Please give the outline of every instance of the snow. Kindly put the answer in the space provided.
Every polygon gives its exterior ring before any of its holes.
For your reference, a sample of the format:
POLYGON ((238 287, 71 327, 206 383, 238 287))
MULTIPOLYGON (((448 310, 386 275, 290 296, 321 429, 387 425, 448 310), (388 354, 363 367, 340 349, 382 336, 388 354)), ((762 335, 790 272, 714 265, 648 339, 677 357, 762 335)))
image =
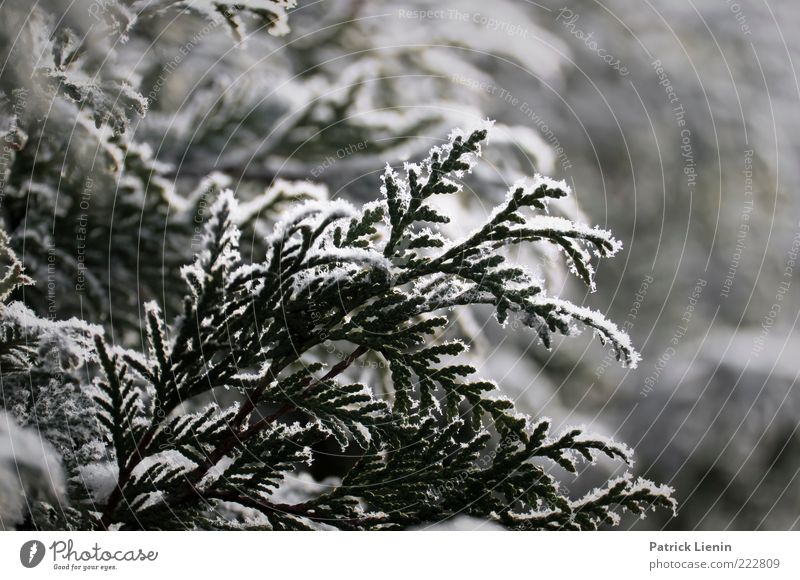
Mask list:
POLYGON ((539 294, 531 299, 532 304, 540 306, 553 306, 556 310, 555 315, 564 317, 565 316, 579 321, 590 327, 604 339, 609 340, 616 349, 628 354, 627 360, 622 360, 631 368, 636 368, 641 359, 640 354, 636 351, 631 342, 630 337, 613 322, 609 320, 600 313, 589 308, 576 305, 568 301, 539 294))
MULTIPOLYGON (((154 158, 150 145, 133 145, 126 150, 142 158, 154 174, 151 181, 163 189, 171 207, 182 213, 198 207, 207 193, 220 192, 211 208, 207 231, 212 232, 228 220, 221 242, 225 249, 212 265, 208 246, 219 241, 208 239, 194 264, 181 270, 196 292, 214 272, 221 272, 228 284, 236 278, 262 274, 266 265, 242 265, 238 249, 240 233, 237 226, 253 221, 268 208, 287 198, 311 197, 281 213, 282 217, 267 238, 268 244, 286 243, 285 248, 298 249, 307 229, 316 233, 324 224, 326 231, 311 243, 299 273, 294 275, 293 290, 300 293, 316 282, 331 284, 351 279, 355 269, 371 268, 392 274, 394 264, 374 248, 336 248, 331 238, 337 222, 364 216, 350 203, 341 199, 329 200, 327 187, 306 181, 277 180, 261 194, 238 203, 229 178, 213 172, 185 199, 176 196, 171 182, 158 175, 170 169, 154 158)), ((72 348, 77 361, 93 360, 92 349, 73 337, 86 339, 103 330, 75 321, 44 323, 21 305, 13 304, 2 313, 6 321, 32 329, 43 336, 42 343, 63 351, 72 348)), ((397 188, 395 219, 409 208, 410 193, 409 179, 418 178, 420 188, 428 182, 434 157, 443 162, 452 152, 455 140, 467 140, 472 131, 454 130, 446 143, 432 149, 431 156, 418 164, 405 163, 406 181, 387 164, 382 179, 383 200, 366 205, 365 211, 385 202, 391 185, 397 188)), ((575 223, 560 217, 536 216, 527 218, 524 226, 540 234, 575 239, 577 258, 589 268, 590 255, 577 244, 593 240, 608 243, 610 250, 598 252, 609 256, 620 248, 609 232, 575 223)), ((546 298, 543 293, 531 299, 534 305, 554 307, 554 316, 582 321, 610 339, 617 347, 631 353, 632 367, 638 359, 626 335, 596 312, 556 299, 546 298)), ((396 111, 374 105, 383 98, 380 83, 370 81, 357 93, 355 107, 367 112, 356 121, 371 129, 371 139, 380 131, 372 123, 382 122, 391 130, 413 118, 423 119, 427 113, 396 111)), ((478 300, 486 298, 474 290, 474 284, 440 275, 414 282, 414 292, 425 297, 419 312, 467 297, 478 300)), ((79 478, 98 503, 106 500, 118 481, 117 464, 96 459, 79 467, 79 478)), ((319 485, 305 472, 284 480, 271 499, 290 503, 305 501, 341 484, 337 479, 319 485)), ((132 472, 135 480, 157 465, 165 465, 186 473, 197 465, 175 449, 145 457, 132 472)), ((237 9, 271 11, 277 18, 271 34, 286 34, 286 11, 295 6, 295 0, 236 0, 237 9)), ((345 69, 344 78, 375 80, 384 70, 380 60, 369 60, 345 69)), ((570 193, 566 183, 537 175, 532 180, 518 181, 508 195, 518 188, 529 193, 542 186, 570 193)), ((205 474, 199 487, 213 486, 239 457, 234 454, 224 457, 205 474)), ((470 169, 453 171, 451 177, 442 177, 443 184, 461 192, 460 178, 470 171, 482 152, 479 146, 475 152, 461 157, 470 169)), ((219 9, 220 2, 212 0, 188 0, 180 5, 193 8, 220 22, 219 9)), ((447 67, 449 62, 461 62, 446 52, 429 52, 421 59, 428 68, 447 67)), ((110 128, 89 126, 91 117, 79 118, 99 144, 110 143, 110 128)), ((136 176, 122 175, 120 184, 131 188, 135 200, 144 199, 145 191, 136 176)), ((291 425, 275 424, 273 435, 288 438, 298 434, 307 426, 295 422, 291 425)), ((507 291, 541 283, 526 272, 517 280, 508 284, 507 291)), ((216 330, 218 319, 204 315, 197 329, 200 333, 216 330)), ((542 147, 542 140, 532 131, 522 135, 528 148, 542 147)), ((124 164, 121 147, 109 146, 109 157, 117 161, 117 173, 124 164)), ((473 264, 496 251, 486 243, 471 260, 473 264)), ((370 440, 370 430, 357 422, 350 432, 370 440)), ((144 508, 164 500, 161 491, 148 495, 144 508)), ((31 191, 45 187, 49 196, 58 192, 47 184, 31 183, 31 191)), ((154 302, 145 304, 145 312, 162 317, 154 302)), ((425 228, 414 233, 443 239, 438 232, 425 228)), ((185 403, 177 412, 188 418, 192 403, 185 403)), ((242 304, 233 316, 243 316, 252 304, 242 304)), ((253 382, 245 366, 238 377, 253 382)), ((478 70, 471 67, 452 68, 463 74, 478 70)), ((72 80, 85 84, 90 80, 76 74, 72 80)), ((462 517, 450 523, 457 528, 465 524, 462 517)), ((342 409, 357 410, 361 404, 351 403, 342 409)), ((249 291, 258 292, 259 283, 252 283, 249 291)), ((328 425, 341 420, 332 413, 328 425)), ((408 33, 420 37, 418 26, 408 33)), ((237 330, 235 338, 251 329, 237 330)), ((311 450, 305 447, 306 458, 311 459, 311 450)), ((412 425, 408 416, 397 418, 412 425)), ((488 129, 493 123, 484 120, 483 127, 488 129)), ((184 129, 193 134, 190 122, 184 129)), ((342 325, 352 324, 346 316, 342 325)), ((386 455, 386 447, 376 452, 386 455)), ((145 426, 140 416, 136 423, 145 426)), ((377 511, 373 515, 390 516, 377 511)), ((243 472, 242 479, 252 476, 243 472)), ((467 520, 469 525, 480 523, 467 520)))
POLYGON ((336 477, 330 476, 318 482, 308 472, 299 472, 292 476, 286 477, 279 487, 275 490, 270 499, 274 503, 296 504, 310 500, 332 491, 341 484, 341 480, 336 477))
MULTIPOLYGON (((288 10, 295 8, 297 4, 297 0, 231 0, 227 3, 223 0, 184 0, 176 4, 180 6, 184 6, 197 11, 213 22, 222 21, 223 17, 220 13, 219 6, 230 6, 255 12, 268 11, 273 15, 273 21, 267 32, 274 36, 284 36, 289 33, 288 16, 288 10)), ((146 6, 145 0, 140 0, 134 5, 134 9, 146 6)))
MULTIPOLYGON (((408 189, 408 184, 404 180, 400 180, 398 173, 387 163, 381 178, 382 184, 380 188, 380 192, 383 198, 388 200, 388 195, 387 182, 393 183, 397 190, 396 195, 401 211, 406 211, 410 198, 410 193, 408 189)), ((388 212, 385 218, 388 224, 389 216, 388 212)))
POLYGON ((39 352, 44 353, 54 351, 58 353, 60 362, 66 366, 77 364, 82 361, 94 360, 95 354, 92 338, 96 335, 103 335, 103 330, 100 326, 94 325, 73 317, 66 320, 54 320, 38 317, 21 302, 13 302, 2 307, 2 321, 4 326, 20 329, 24 335, 35 336, 39 352))
POLYGON ((179 208, 198 207, 206 196, 225 190, 231 186, 232 180, 229 176, 219 172, 214 171, 201 180, 196 188, 190 192, 183 203, 178 206, 179 208))
POLYGON ((147 494, 147 498, 142 504, 138 506, 138 511, 142 511, 146 509, 150 508, 162 502, 165 496, 164 492, 160 490, 147 494))
POLYGON ((39 498, 55 505, 61 504, 65 499, 66 485, 59 455, 51 445, 39 437, 33 429, 21 429, 12 417, 4 411, 0 409, 0 530, 17 522, 21 522, 32 498, 39 498))
POLYGON ((464 531, 478 531, 482 532, 493 531, 502 531, 505 529, 498 524, 487 519, 482 519, 463 515, 459 515, 439 522, 421 525, 410 528, 410 530, 415 531, 457 532, 464 531))
POLYGON ((119 473, 117 464, 109 461, 100 461, 79 466, 77 480, 91 492, 93 500, 98 503, 104 502, 116 487, 119 473))
POLYGON ((592 227, 574 222, 561 217, 547 216, 535 216, 526 220, 526 226, 534 230, 546 232, 551 232, 568 237, 581 238, 589 240, 596 238, 606 241, 613 246, 609 254, 603 255, 612 255, 621 248, 621 244, 613 238, 610 232, 601 229, 597 227, 592 227))
POLYGON ((275 226, 272 234, 267 241, 272 243, 285 237, 292 229, 305 222, 309 221, 313 224, 319 224, 324 220, 328 221, 336 219, 352 218, 358 214, 355 208, 350 202, 343 199, 337 199, 328 201, 309 200, 296 205, 282 213, 282 218, 275 226))
MULTIPOLYGON (((329 198, 329 193, 326 185, 308 181, 291 181, 278 178, 262 194, 249 201, 241 202, 232 217, 235 223, 242 224, 254 219, 262 214, 266 208, 273 206, 279 200, 285 200, 307 198, 316 203, 323 202, 329 198)), ((282 215, 282 221, 290 219, 292 215, 282 215)))
POLYGON ((223 456, 216 464, 211 467, 197 485, 198 489, 206 489, 214 484, 234 462, 235 458, 231 456, 223 456))
POLYGON ((172 468, 180 468, 184 473, 197 467, 197 464, 186 457, 177 450, 166 450, 148 456, 141 460, 137 466, 133 469, 132 476, 135 478, 141 477, 151 466, 158 464, 165 464, 172 468))
POLYGON ((340 262, 367 265, 388 272, 392 270, 392 263, 381 254, 373 250, 361 248, 341 248, 329 247, 327 248, 316 249, 308 253, 307 260, 310 262, 333 263, 340 262))
POLYGON ((625 462, 632 467, 634 462, 633 459, 633 451, 630 447, 623 443, 618 442, 611 438, 600 434, 594 433, 586 435, 586 425, 580 425, 571 429, 578 428, 581 432, 581 434, 574 438, 576 442, 599 442, 612 449, 614 449, 622 453, 625 462))
MULTIPOLYGON (((626 472, 624 475, 610 480, 605 486, 596 488, 579 499, 571 502, 572 508, 577 509, 591 502, 595 502, 603 499, 606 495, 608 490, 621 483, 625 483, 627 490, 626 494, 632 495, 638 492, 644 491, 656 497, 670 498, 674 493, 674 489, 666 485, 658 485, 649 480, 641 478, 635 479, 631 473, 626 472)), ((673 516, 677 505, 675 501, 671 500, 673 507, 673 516)))

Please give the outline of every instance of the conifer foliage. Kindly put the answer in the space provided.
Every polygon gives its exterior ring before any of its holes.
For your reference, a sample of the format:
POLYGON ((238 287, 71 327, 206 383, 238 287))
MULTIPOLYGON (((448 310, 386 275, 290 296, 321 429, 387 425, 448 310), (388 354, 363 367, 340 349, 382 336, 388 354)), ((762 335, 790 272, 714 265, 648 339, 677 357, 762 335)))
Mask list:
MULTIPOLYGON (((164 237, 169 248, 185 247, 200 198, 216 197, 206 216, 200 247, 193 260, 179 269, 181 288, 163 268, 143 272, 146 296, 162 276, 171 295, 142 307, 141 348, 134 346, 138 303, 122 321, 124 333, 80 320, 43 318, 47 287, 26 295, 38 314, 21 300, 22 288, 33 286, 13 248, 15 237, 33 225, 68 243, 76 219, 93 219, 93 232, 104 240, 101 200, 92 202, 93 217, 81 218, 79 199, 71 199, 55 225, 22 214, 32 195, 57 203, 42 184, 55 180, 49 165, 32 172, 34 179, 22 180, 21 173, 40 162, 21 144, 5 175, 11 198, 5 223, 12 236, 0 230, 0 252, 6 272, 0 276, 0 359, 3 416, 23 438, 34 427, 47 442, 42 472, 63 468, 67 479, 0 513, 14 516, 0 525, 50 529, 400 529, 442 521, 465 513, 513 529, 590 529, 617 524, 622 513, 674 507, 670 489, 626 473, 585 496, 573 497, 559 486, 559 478, 603 456, 631 465, 631 451, 623 445, 573 429, 552 433, 550 422, 519 413, 500 385, 482 379, 465 358, 468 342, 449 331, 462 309, 491 308, 502 326, 512 321, 531 330, 549 348, 553 336, 591 329, 623 365, 635 366, 639 358, 626 335, 597 312, 548 295, 542 281, 510 259, 512 245, 551 244, 559 248, 572 271, 593 290, 595 259, 613 256, 621 247, 609 232, 548 215, 548 203, 570 194, 566 184, 539 176, 517 182, 480 227, 456 240, 441 233, 451 218, 436 205, 439 197, 462 195, 463 180, 479 160, 490 126, 470 132, 455 131, 422 162, 386 167, 374 200, 360 207, 316 194, 314 185, 275 181, 261 199, 240 202, 221 175, 203 181, 197 193, 180 198, 162 176, 166 171, 147 148, 126 136, 129 115, 145 113, 140 95, 125 83, 82 83, 70 73, 74 37, 43 38, 57 65, 47 73, 47 97, 61 104, 118 164, 107 165, 94 187, 110 182, 122 183, 113 207, 139 206, 142 219, 106 221, 132 249, 141 237, 164 237), (325 442, 334 442, 348 462, 345 474, 309 486, 308 468, 325 442), (281 209, 271 228, 252 216, 268 206, 281 209), (257 241, 258 252, 239 249, 244 230, 257 241), (376 365, 387 373, 355 372, 376 365)), ((246 13, 264 19, 273 35, 285 33, 285 11, 294 1, 194 2, 191 8, 225 20, 236 34, 246 13)), ((120 11, 106 13, 113 34, 127 35, 136 17, 120 3, 120 11)), ((97 170, 84 168, 65 178, 65 190, 79 196, 97 170)), ((29 133, 45 141, 47 128, 21 113, 12 128, 28 123, 29 133)), ((107 273, 111 283, 130 283, 124 267, 107 273)), ((43 234, 34 250, 46 256, 51 239, 43 234)), ((55 274, 42 261, 37 273, 55 274)), ((68 167, 70 153, 55 158, 68 167)), ((86 260, 106 260, 89 252, 86 260)))
POLYGON ((182 316, 168 324, 156 304, 147 304, 147 352, 111 347, 99 334, 95 338, 97 359, 102 370, 93 395, 116 481, 109 496, 100 498, 93 526, 135 528, 214 527, 228 524, 232 505, 258 512, 257 524, 279 530, 323 526, 347 529, 396 528, 445 519, 463 513, 491 519, 512 528, 591 529, 617 520, 619 510, 640 513, 655 505, 671 506, 668 490, 626 475, 585 498, 570 499, 561 493, 545 465, 548 461, 574 473, 581 458, 592 462, 599 453, 628 463, 631 453, 623 446, 572 430, 553 436, 548 422, 519 415, 497 385, 474 378, 475 369, 457 360, 467 346, 458 340, 436 341, 455 308, 492 304, 501 323, 515 316, 548 343, 553 332, 571 333, 576 324, 589 326, 614 349, 621 362, 634 365, 637 356, 624 335, 600 315, 547 296, 540 284, 522 269, 508 263, 500 250, 511 244, 548 242, 560 245, 577 273, 591 283, 590 247, 599 256, 612 255, 620 245, 606 232, 539 215, 551 199, 567 195, 567 186, 541 177, 514 185, 484 226, 460 240, 442 239, 430 226, 449 220, 430 206, 432 196, 459 194, 459 178, 470 169, 487 134, 485 129, 468 134, 456 132, 420 165, 406 165, 403 177, 387 166, 380 200, 358 209, 345 202, 305 202, 286 214, 268 239, 268 258, 254 264, 243 259, 238 246, 240 233, 233 220, 239 208, 231 190, 224 191, 211 210, 202 253, 182 273, 188 287, 182 316), (272 498, 299 465, 312 459, 311 446, 331 437, 345 450, 356 448, 358 459, 339 484, 299 504, 278 503, 272 498), (379 355, 391 370, 391 390, 379 397, 369 385, 350 382, 346 370, 369 352, 379 355), (185 411, 188 402, 220 388, 236 392, 235 401, 185 411), (334 343, 345 353, 329 366, 312 355, 325 343, 334 343))

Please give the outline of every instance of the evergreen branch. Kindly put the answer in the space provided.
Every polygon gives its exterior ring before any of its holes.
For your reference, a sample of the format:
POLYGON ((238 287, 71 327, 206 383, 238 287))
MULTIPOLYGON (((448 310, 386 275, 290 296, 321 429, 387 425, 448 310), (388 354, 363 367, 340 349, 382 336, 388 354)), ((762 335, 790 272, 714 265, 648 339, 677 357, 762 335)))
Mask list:
POLYGON ((574 473, 579 460, 593 461, 598 452, 628 463, 631 454, 623 446, 573 430, 548 440, 549 423, 521 415, 493 382, 472 378, 473 366, 444 360, 464 354, 462 342, 432 342, 449 323, 448 308, 491 303, 501 324, 513 313, 538 334, 547 346, 552 332, 572 333, 574 321, 591 328, 614 347, 622 362, 634 364, 638 358, 626 335, 599 314, 546 295, 543 285, 497 250, 509 244, 549 242, 563 248, 577 275, 592 287, 591 247, 600 258, 613 255, 620 247, 609 233, 563 220, 526 215, 523 210, 544 211, 547 201, 567 195, 566 185, 539 177, 512 187, 505 202, 484 225, 460 241, 448 242, 420 224, 446 220, 425 202, 432 196, 454 194, 487 133, 483 129, 469 135, 457 133, 420 165, 407 165, 405 180, 388 168, 384 176, 383 199, 358 210, 344 202, 307 201, 288 211, 267 239, 268 254, 262 262, 246 264, 239 252, 238 205, 231 192, 223 192, 210 211, 204 248, 195 263, 182 271, 191 292, 184 302, 184 313, 172 329, 163 324, 158 307, 147 305, 148 356, 123 352, 121 372, 98 342, 99 358, 108 378, 109 413, 125 418, 130 414, 130 393, 119 377, 129 365, 149 385, 154 396, 145 422, 132 439, 125 432, 114 432, 120 475, 98 524, 172 521, 167 513, 177 509, 203 517, 199 499, 229 500, 263 512, 274 528, 298 528, 322 521, 334 526, 376 529, 405 527, 463 511, 514 527, 527 525, 589 528, 615 521, 617 508, 632 511, 669 504, 668 491, 631 479, 620 480, 581 503, 568 499, 535 460, 548 460, 574 473), (365 453, 333 492, 293 507, 268 499, 287 474, 311 459, 310 446, 332 437, 344 451, 354 441, 365 453), (363 385, 335 380, 371 349, 388 362, 394 394, 391 408, 363 385), (227 410, 212 405, 197 413, 174 413, 177 405, 219 387, 235 387, 243 398, 227 410), (346 341, 357 347, 318 379, 321 364, 304 362, 324 341, 346 341), (253 419, 261 404, 276 404, 275 412, 253 419), (292 424, 280 421, 295 409, 300 419, 292 424), (490 451, 490 430, 503 439, 490 451), (454 474, 462 480, 451 490, 454 474))

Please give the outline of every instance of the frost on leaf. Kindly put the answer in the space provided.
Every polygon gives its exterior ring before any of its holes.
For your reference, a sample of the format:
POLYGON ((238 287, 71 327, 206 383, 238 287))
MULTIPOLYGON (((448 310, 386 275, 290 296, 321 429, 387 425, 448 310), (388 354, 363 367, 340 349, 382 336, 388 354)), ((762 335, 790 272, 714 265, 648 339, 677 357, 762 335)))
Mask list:
MULTIPOLYGON (((515 316, 549 345, 553 333, 570 334, 583 325, 611 344, 621 362, 634 365, 638 357, 627 336, 600 314, 547 295, 540 280, 507 258, 506 247, 524 244, 553 244, 562 250, 576 275, 592 288, 593 260, 614 255, 620 245, 608 232, 546 215, 548 203, 570 193, 564 184, 539 176, 513 184, 502 204, 477 229, 452 239, 435 228, 450 218, 431 203, 436 198, 460 195, 463 181, 477 164, 488 127, 468 133, 457 131, 419 163, 406 163, 401 172, 387 166, 378 199, 359 208, 344 200, 330 200, 304 182, 277 182, 260 198, 241 203, 222 177, 209 177, 192 197, 214 194, 194 262, 181 270, 186 289, 179 314, 171 315, 155 301, 144 304, 141 350, 115 345, 97 329, 69 324, 83 348, 74 355, 88 365, 90 408, 96 427, 70 478, 83 486, 82 521, 101 529, 247 528, 252 529, 399 529, 445 520, 459 514, 515 529, 592 529, 617 522, 622 510, 640 514, 653 507, 673 507, 670 490, 630 476, 616 479, 583 498, 570 497, 560 488, 552 468, 573 473, 603 456, 630 466, 631 452, 625 445, 572 428, 554 435, 547 420, 536 420, 519 412, 500 384, 482 379, 463 359, 467 344, 445 336, 455 311, 479 305, 492 307, 500 324, 515 316), (353 461, 340 480, 295 499, 287 490, 293 480, 305 480, 322 444, 332 445, 353 461), (281 219, 265 234, 263 259, 243 256, 240 227, 281 198, 302 200, 280 210, 281 219), (371 374, 354 372, 368 362, 385 368, 385 382, 379 384, 371 374)), ((14 303, 3 314, 17 326, 36 327, 14 303)))
POLYGON ((668 490, 626 475, 583 499, 565 497, 544 462, 575 473, 583 462, 594 463, 599 455, 630 464, 632 454, 625 446, 572 429, 554 437, 547 420, 536 421, 518 412, 499 385, 476 377, 476 368, 457 360, 468 348, 462 341, 440 339, 453 310, 479 304, 493 306, 501 323, 513 314, 549 343, 551 333, 570 334, 577 325, 589 327, 612 345, 621 361, 634 365, 638 358, 626 335, 599 314, 546 295, 541 283, 524 269, 508 261, 501 249, 513 244, 550 243, 561 247, 577 275, 592 286, 592 259, 613 255, 620 247, 608 232, 543 215, 549 201, 569 194, 565 184, 540 177, 517 183, 485 224, 460 239, 445 238, 430 226, 448 220, 428 203, 435 196, 459 195, 462 180, 472 170, 487 134, 486 128, 470 133, 457 132, 419 164, 406 163, 402 175, 387 166, 379 199, 359 209, 346 202, 313 196, 285 210, 266 238, 265 259, 249 261, 240 253, 238 225, 274 201, 276 191, 292 189, 287 183, 277 184, 265 197, 240 204, 223 182, 206 224, 203 245, 194 264, 182 270, 188 289, 182 314, 170 323, 155 303, 145 306, 147 347, 142 353, 109 347, 98 335, 95 351, 103 376, 96 381, 99 418, 118 471, 117 483, 96 523, 98 527, 183 526, 285 529, 388 529, 415 526, 461 513, 513 528, 592 528, 617 521, 618 508, 639 513, 653 506, 672 506, 668 490), (314 461, 313 447, 327 440, 358 458, 340 482, 297 503, 285 503, 285 487, 314 461), (369 356, 379 358, 387 369, 391 387, 384 392, 352 378, 354 362, 369 356), (220 387, 241 397, 232 405, 213 404, 190 411, 186 401, 201 400, 220 387))
POLYGON ((247 16, 256 21, 260 27, 265 27, 270 34, 276 36, 284 36, 289 33, 288 18, 288 12, 297 6, 297 0, 237 0, 233 2, 224 2, 212 0, 186 0, 177 3, 177 6, 196 11, 212 21, 222 20, 229 26, 232 33, 239 41, 244 39, 247 31, 242 17, 247 16))

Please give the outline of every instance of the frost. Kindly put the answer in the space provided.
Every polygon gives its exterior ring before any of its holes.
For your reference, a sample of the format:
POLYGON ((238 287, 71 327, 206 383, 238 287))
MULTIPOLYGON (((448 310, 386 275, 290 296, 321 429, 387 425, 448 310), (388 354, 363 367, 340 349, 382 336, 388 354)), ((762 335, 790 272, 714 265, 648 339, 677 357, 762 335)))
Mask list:
POLYGON ((139 477, 146 473, 151 468, 156 465, 163 465, 170 468, 175 468, 181 472, 186 472, 197 466, 197 464, 177 450, 166 450, 144 458, 131 473, 135 477, 139 477))
POLYGON ((635 350, 628 335, 619 329, 617 325, 606 318, 600 313, 589 308, 579 306, 564 300, 543 296, 539 296, 531 300, 532 305, 547 308, 551 315, 558 318, 567 324, 573 319, 593 329, 603 343, 609 341, 617 354, 617 358, 632 368, 636 368, 641 359, 641 355, 635 350))
MULTIPOLYGON (((74 321, 46 322, 16 302, 2 308, 4 332, 32 340, 37 349, 20 347, 1 362, 13 362, 18 385, 31 367, 50 372, 39 387, 37 407, 26 405, 23 388, 14 404, 18 417, 46 419, 46 436, 64 457, 75 489, 92 499, 91 506, 78 503, 69 517, 80 527, 132 529, 141 528, 393 529, 451 519, 454 509, 482 521, 520 529, 590 529, 617 520, 618 510, 642 511, 645 504, 670 505, 666 490, 632 478, 616 480, 579 501, 570 499, 548 468, 554 465, 571 472, 605 454, 609 461, 631 462, 630 449, 572 428, 553 437, 550 424, 521 412, 503 382, 478 377, 481 362, 453 325, 457 308, 491 308, 502 324, 517 316, 549 345, 552 333, 571 334, 578 325, 591 327, 603 341, 609 341, 622 361, 633 365, 639 359, 626 335, 596 312, 547 295, 543 283, 525 264, 517 265, 509 247, 542 242, 563 249, 577 274, 592 288, 592 259, 612 256, 620 247, 608 232, 545 214, 549 203, 568 194, 567 185, 540 176, 514 184, 501 206, 468 235, 451 241, 447 227, 453 217, 439 198, 463 199, 462 179, 477 166, 491 124, 472 131, 455 131, 420 162, 405 162, 403 177, 387 164, 378 199, 360 207, 340 199, 329 200, 325 188, 302 181, 275 180, 262 195, 243 187, 239 201, 228 179, 212 172, 187 197, 175 198, 171 186, 156 181, 165 217, 176 210, 182 230, 191 227, 192 262, 179 270, 189 289, 177 300, 162 296, 141 306, 142 327, 111 340, 100 329, 74 321), (341 479, 313 481, 314 462, 329 444, 354 458, 341 479), (65 371, 76 388, 66 400, 58 392, 65 371), (56 364, 37 365, 46 352, 62 357, 56 364)), ((124 184, 132 200, 143 204, 150 194, 125 158, 124 184)), ((167 172, 146 147, 132 147, 140 172, 167 172)), ((10 273, 6 288, 20 284, 22 272, 9 249, 10 273)), ((455 223, 458 234, 469 227, 455 223)))
POLYGON ((21 302, 14 302, 0 309, 0 331, 7 332, 11 330, 19 336, 26 336, 31 344, 38 345, 38 350, 43 356, 48 353, 57 353, 55 361, 64 368, 74 367, 84 361, 94 360, 94 354, 90 337, 103 332, 100 327, 75 318, 64 320, 51 320, 39 317, 35 314, 21 302))
POLYGON ((214 484, 219 478, 223 476, 226 470, 234 463, 235 459, 232 457, 226 456, 212 466, 198 483, 197 486, 200 489, 204 489, 214 484))
POLYGON ((323 495, 337 488, 341 483, 340 479, 332 476, 318 482, 308 473, 299 473, 295 476, 287 478, 275 492, 272 496, 272 500, 278 503, 293 504, 303 502, 323 495))
MULTIPOLYGON (((579 509, 584 508, 589 504, 602 502, 606 500, 608 494, 608 490, 619 487, 624 487, 626 490, 625 495, 634 496, 641 493, 653 498, 661 498, 671 505, 674 514, 677 504, 672 498, 675 490, 666 485, 659 485, 645 479, 634 479, 630 473, 627 473, 622 476, 609 481, 606 487, 602 488, 596 488, 578 500, 572 502, 573 509, 579 509)), ((646 507, 653 509, 655 501, 646 507)))
MULTIPOLYGON (((268 26, 269 33, 275 36, 284 36, 289 33, 288 16, 288 11, 297 5, 296 0, 239 0, 229 2, 214 0, 184 0, 175 3, 175 6, 188 8, 201 14, 212 22, 223 22, 229 25, 233 34, 240 40, 244 39, 245 35, 243 22, 239 16, 240 13, 249 13, 265 22, 268 26)), ((150 6, 145 0, 138 0, 134 7, 138 6, 140 10, 150 6)))
POLYGON ((283 213, 281 221, 276 224, 273 232, 268 241, 273 243, 279 240, 285 239, 287 235, 292 235, 301 224, 310 221, 318 224, 344 218, 356 216, 356 210, 350 202, 342 199, 336 199, 327 202, 312 200, 297 204, 283 213))
POLYGON ((100 503, 104 502, 109 496, 116 486, 119 473, 116 465, 110 462, 105 461, 81 465, 78 470, 77 480, 91 492, 94 501, 100 503))
POLYGON ((440 522, 413 528, 411 530, 420 531, 450 532, 471 531, 478 531, 482 532, 491 531, 501 531, 505 529, 493 521, 460 515, 440 522))
POLYGON ((321 202, 328 199, 329 193, 326 186, 308 181, 291 181, 277 178, 262 194, 247 202, 240 202, 232 217, 238 225, 245 224, 254 220, 270 209, 284 202, 304 199, 316 202, 321 202))
POLYGON ((0 529, 9 529, 13 524, 21 523, 31 506, 33 500, 44 501, 57 505, 64 501, 66 489, 62 465, 57 453, 50 444, 40 438, 33 429, 21 429, 9 414, 0 409, 0 529))
POLYGON ((308 260, 312 263, 349 263, 369 266, 375 268, 388 272, 392 269, 392 263, 384 256, 372 250, 357 248, 321 248, 308 253, 308 260))

